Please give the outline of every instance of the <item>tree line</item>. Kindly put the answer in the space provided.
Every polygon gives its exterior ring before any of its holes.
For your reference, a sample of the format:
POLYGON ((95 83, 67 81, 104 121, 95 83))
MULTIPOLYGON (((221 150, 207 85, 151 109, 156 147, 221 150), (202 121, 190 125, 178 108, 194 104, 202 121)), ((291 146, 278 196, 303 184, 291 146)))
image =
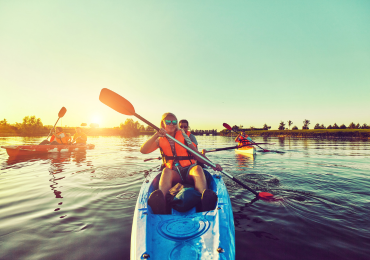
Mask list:
MULTIPOLYGON (((360 123, 355 124, 353 121, 352 123, 350 123, 348 127, 344 124, 343 124, 339 126, 335 123, 326 127, 324 126, 326 125, 322 124, 320 125, 318 122, 314 127, 314 129, 370 129, 370 126, 365 123, 362 125, 358 124, 360 123)), ((279 130, 286 130, 286 129, 290 130, 290 126, 294 123, 290 120, 286 122, 288 122, 289 129, 284 126, 286 125, 284 121, 281 121, 279 125, 279 130)), ((310 121, 310 120, 305 119, 303 122, 302 130, 306 130, 309 129, 310 121)), ((298 130, 298 128, 299 127, 295 126, 291 129, 294 130, 298 130)))

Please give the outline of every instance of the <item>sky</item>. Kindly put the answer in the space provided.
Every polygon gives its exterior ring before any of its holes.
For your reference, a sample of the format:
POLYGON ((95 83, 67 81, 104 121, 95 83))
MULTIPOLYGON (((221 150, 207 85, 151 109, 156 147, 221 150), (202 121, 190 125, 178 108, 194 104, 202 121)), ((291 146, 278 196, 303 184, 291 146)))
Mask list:
POLYGON ((58 124, 64 126, 78 126, 82 123, 97 123, 102 127, 115 127, 128 118, 138 120, 134 117, 120 114, 99 101, 99 95, 102 88, 107 88, 119 94, 133 104, 136 113, 157 126, 163 113, 172 111, 179 119, 188 119, 191 129, 223 129, 222 123, 259 128, 266 124, 277 130, 280 122, 290 120, 301 129, 304 119, 310 120, 312 129, 316 123, 327 125, 331 124, 370 123, 369 111, 370 81, 370 0, 321 0, 299 1, 294 0, 228 1, 144 1, 46 0, 22 1, 0 0, 0 120, 5 119, 11 124, 22 121, 24 117, 34 115, 46 125, 54 125, 63 106, 67 108, 67 113, 58 124))

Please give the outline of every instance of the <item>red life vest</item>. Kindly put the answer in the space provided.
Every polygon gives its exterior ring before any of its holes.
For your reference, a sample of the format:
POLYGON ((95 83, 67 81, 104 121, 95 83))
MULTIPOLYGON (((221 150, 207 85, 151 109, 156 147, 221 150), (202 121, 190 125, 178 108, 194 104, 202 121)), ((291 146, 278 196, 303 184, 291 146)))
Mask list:
MULTIPOLYGON (((196 163, 196 161, 192 155, 184 148, 175 142, 175 146, 176 156, 172 153, 171 145, 170 144, 166 137, 160 137, 159 140, 159 145, 165 167, 172 169, 173 165, 174 159, 177 159, 182 167, 186 167, 196 163)), ((177 131, 175 135, 175 139, 186 145, 185 140, 183 136, 181 131, 177 131)), ((188 131, 185 133, 189 136, 190 136, 190 132, 188 131)), ((192 144, 196 147, 196 146, 193 142, 192 144)))

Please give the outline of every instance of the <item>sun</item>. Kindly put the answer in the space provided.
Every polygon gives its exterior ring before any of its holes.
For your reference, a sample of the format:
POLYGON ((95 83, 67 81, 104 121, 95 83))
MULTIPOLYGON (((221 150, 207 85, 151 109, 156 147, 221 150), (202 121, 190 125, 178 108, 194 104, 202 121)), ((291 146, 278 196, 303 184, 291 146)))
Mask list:
POLYGON ((101 116, 97 115, 93 115, 91 118, 91 123, 98 124, 100 127, 102 122, 101 116))

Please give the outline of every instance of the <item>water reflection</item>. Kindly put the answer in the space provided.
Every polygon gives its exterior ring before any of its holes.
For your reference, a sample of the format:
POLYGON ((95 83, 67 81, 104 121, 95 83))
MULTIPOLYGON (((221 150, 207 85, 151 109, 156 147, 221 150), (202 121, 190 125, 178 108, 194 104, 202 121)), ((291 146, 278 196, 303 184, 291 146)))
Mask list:
POLYGON ((245 169, 242 168, 249 167, 254 164, 255 158, 256 160, 257 155, 249 154, 240 154, 236 153, 235 156, 236 161, 238 168, 236 168, 240 171, 244 171, 245 169))

